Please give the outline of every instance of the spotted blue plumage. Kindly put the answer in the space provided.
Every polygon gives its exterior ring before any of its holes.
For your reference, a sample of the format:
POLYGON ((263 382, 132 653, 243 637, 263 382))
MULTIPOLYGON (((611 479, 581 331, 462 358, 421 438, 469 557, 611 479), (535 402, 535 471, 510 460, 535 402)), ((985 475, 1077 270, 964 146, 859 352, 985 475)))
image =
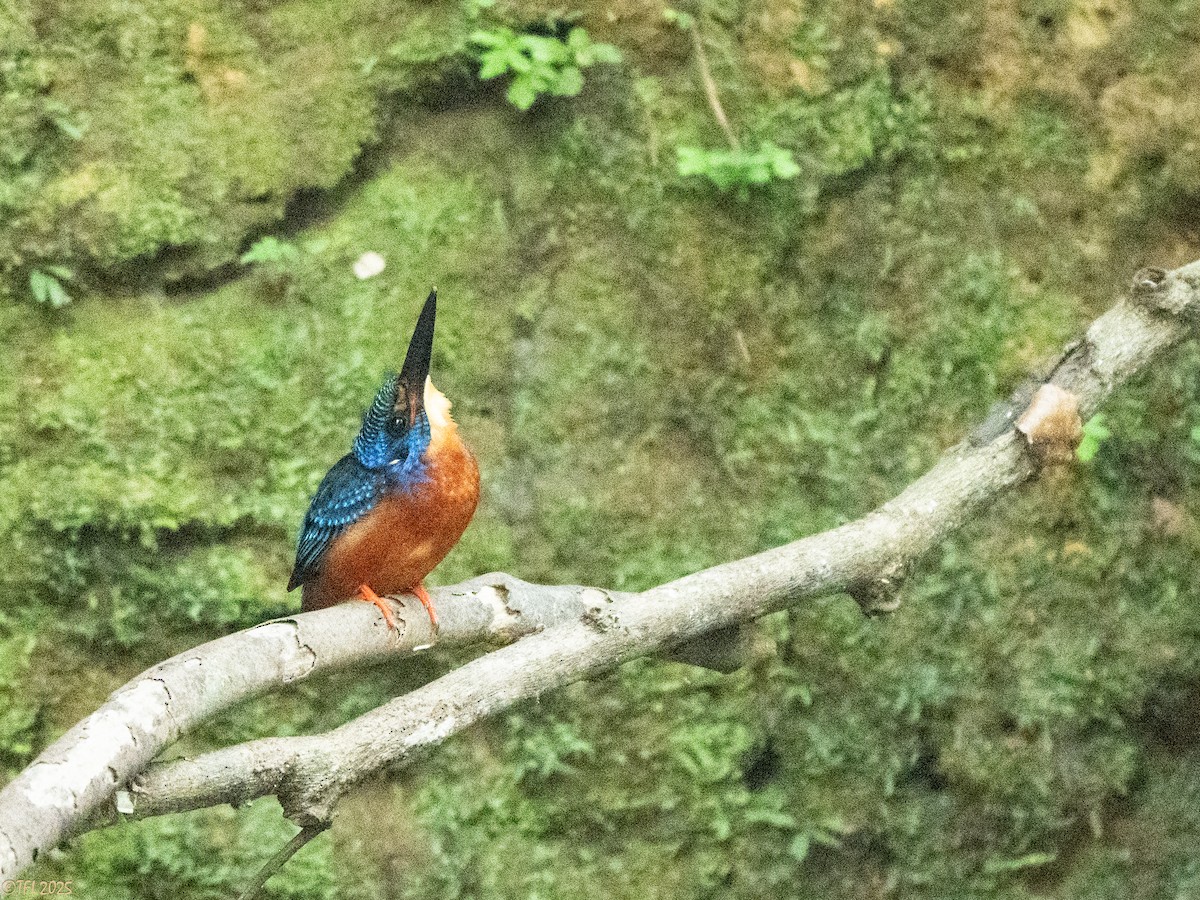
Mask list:
POLYGON ((424 454, 430 443, 430 426, 424 410, 419 410, 415 423, 398 420, 396 408, 400 390, 400 377, 389 373, 367 412, 351 452, 336 463, 322 480, 307 512, 298 543, 295 565, 288 586, 288 591, 315 578, 319 573, 326 553, 337 536, 368 513, 386 495, 394 491, 410 491, 428 479, 424 454))
POLYGON ((393 373, 388 373, 382 386, 377 392, 371 406, 364 415, 362 427, 353 444, 352 453, 367 469, 377 469, 389 462, 390 447, 393 442, 389 438, 388 425, 399 396, 399 378, 393 373))

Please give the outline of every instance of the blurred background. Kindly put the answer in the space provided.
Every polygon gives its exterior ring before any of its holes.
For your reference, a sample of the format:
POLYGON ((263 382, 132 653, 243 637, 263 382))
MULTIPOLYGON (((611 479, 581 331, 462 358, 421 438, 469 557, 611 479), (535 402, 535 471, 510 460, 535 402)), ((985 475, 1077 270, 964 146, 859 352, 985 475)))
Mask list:
MULTIPOLYGON (((1200 255, 1200 4, 1195 0, 810 0, 711 0, 668 8, 657 0, 0 0, 0 765, 7 778, 133 674, 180 650, 299 607, 284 589, 305 504, 329 465, 345 452, 383 371, 398 367, 424 293, 435 283, 442 297, 433 369, 482 465, 486 496, 471 529, 431 581, 445 585, 486 571, 635 590, 851 520, 895 494, 1114 300, 1140 265, 1176 266, 1200 255)), ((1011 496, 920 564, 892 617, 867 621, 847 596, 830 596, 757 623, 765 653, 733 676, 648 659, 521 706, 349 795, 331 832, 306 848, 267 888, 268 898, 1061 898, 1200 898, 1200 529, 1200 353, 1188 346, 1122 392, 1089 426, 1078 464, 1011 496)), ((29 877, 71 879, 80 898, 230 898, 294 831, 269 799, 97 831, 44 858, 29 877)), ((403 664, 338 674, 239 707, 185 740, 180 751, 329 728, 449 669, 469 654, 439 652, 403 664)))

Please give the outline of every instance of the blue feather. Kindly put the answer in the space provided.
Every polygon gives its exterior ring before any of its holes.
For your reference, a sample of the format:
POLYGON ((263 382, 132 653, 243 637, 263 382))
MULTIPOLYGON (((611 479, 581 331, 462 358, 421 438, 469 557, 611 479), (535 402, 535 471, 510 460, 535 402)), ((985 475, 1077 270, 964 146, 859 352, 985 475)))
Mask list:
POLYGON ((320 572, 325 556, 336 537, 368 513, 388 492, 410 492, 428 479, 425 455, 431 439, 429 419, 422 409, 410 427, 400 429, 395 422, 399 377, 389 373, 364 416, 362 427, 354 442, 352 451, 336 463, 322 480, 308 510, 298 543, 295 565, 288 586, 288 591, 315 578, 320 572))
POLYGON ((395 438, 389 433, 388 424, 394 413, 399 394, 399 377, 393 373, 388 373, 371 406, 364 415, 362 427, 353 444, 353 453, 365 467, 375 469, 384 466, 394 458, 391 454, 395 438))
POLYGON ((405 436, 402 453, 398 454, 398 461, 386 469, 388 485, 405 491, 409 491, 428 480, 425 453, 431 441, 430 423, 425 412, 421 410, 418 414, 417 419, 405 436))
POLYGON ((294 569, 288 584, 288 591, 313 579, 319 573, 324 556, 335 537, 371 510, 384 494, 387 478, 384 471, 366 468, 354 454, 348 454, 332 467, 323 479, 311 503, 300 535, 294 569))

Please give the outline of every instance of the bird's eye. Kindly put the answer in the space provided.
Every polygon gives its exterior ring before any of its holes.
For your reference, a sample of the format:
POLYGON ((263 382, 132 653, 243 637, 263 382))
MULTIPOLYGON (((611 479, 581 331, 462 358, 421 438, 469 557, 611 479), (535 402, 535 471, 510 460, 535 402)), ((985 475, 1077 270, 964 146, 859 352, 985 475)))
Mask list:
POLYGON ((393 428, 398 431, 404 431, 407 427, 407 417, 402 414, 393 417, 391 424, 393 428))

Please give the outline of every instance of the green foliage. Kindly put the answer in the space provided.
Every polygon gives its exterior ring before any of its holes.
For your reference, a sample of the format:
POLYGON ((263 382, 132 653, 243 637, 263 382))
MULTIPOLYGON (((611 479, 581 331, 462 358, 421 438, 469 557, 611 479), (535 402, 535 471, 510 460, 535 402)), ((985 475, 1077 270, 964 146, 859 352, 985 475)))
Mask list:
POLYGON ((663 9, 663 16, 664 20, 685 31, 691 29, 695 24, 695 18, 687 12, 669 7, 663 9))
MULTIPOLYGON (((34 754, 36 731, 40 711, 40 702, 31 693, 26 675, 37 646, 36 635, 18 632, 10 636, 0 635, 0 772, 11 778, 29 762, 34 754)), ((9 624, 0 619, 0 627, 9 624)))
MULTIPOLYGON (((613 19, 580 9, 596 37, 620 35, 630 79, 604 79, 586 101, 533 123, 490 101, 470 76, 472 32, 486 3, 398 6, 373 0, 199 5, 102 1, 14 9, 0 20, 0 262, 18 295, 33 267, 67 285, 41 260, 89 272, 89 301, 50 317, 32 303, 0 304, 0 764, 11 772, 129 676, 175 651, 297 606, 284 591, 296 527, 323 471, 343 452, 431 281, 443 297, 433 374, 482 462, 485 502, 462 543, 433 576, 441 583, 505 569, 532 580, 642 588, 846 521, 887 500, 981 419, 1097 311, 1126 258, 1161 256, 1187 218, 1187 129, 1143 110, 1188 112, 1187 80, 1161 77, 1195 65, 1185 31, 1101 22, 1060 3, 1017 4, 984 21, 961 4, 806 4, 801 20, 776 6, 699 10, 722 100, 746 134, 776 139, 800 170, 731 205, 721 192, 680 190, 664 148, 696 146, 712 129, 685 42, 670 20, 614 6, 613 19), (160 279, 235 260, 287 204, 313 222, 292 240, 253 245, 245 262, 260 274, 163 299, 160 279), (374 140, 360 178, 302 209, 374 140), (388 258, 387 277, 360 281, 351 274, 363 250, 388 258), (262 302, 262 275, 287 274, 287 303, 262 302), (1111 40, 1086 52, 1073 44, 1089 27, 1111 40), (1083 78, 1087 91, 1047 89, 1057 79, 1083 78)), ((346 799, 332 833, 307 848, 268 887, 268 897, 542 898, 875 897, 926 899, 1194 895, 1200 353, 1185 349, 1105 406, 1101 426, 1121 438, 1060 479, 1041 479, 944 544, 908 578, 902 609, 875 622, 840 595, 755 626, 768 646, 747 669, 728 677, 658 661, 634 664, 525 704, 346 799)), ((231 896, 292 831, 271 802, 110 828, 39 863, 38 875, 77 878, 79 896, 231 896)), ((210 725, 181 748, 323 730, 435 675, 449 662, 349 674, 260 699, 210 725)), ((485 15, 515 30, 575 14, 530 1, 501 0, 485 15)))
POLYGON ((253 265, 269 288, 276 294, 287 296, 293 284, 296 269, 302 258, 301 249, 292 243, 269 235, 259 239, 240 257, 239 262, 244 265, 253 265))
MULTIPOLYGON (((74 856, 83 865, 66 869, 54 863, 40 866, 34 876, 54 880, 72 879, 75 894, 100 894, 113 900, 133 900, 149 896, 170 896, 218 900, 240 895, 265 861, 297 831, 279 815, 276 803, 257 802, 235 812, 228 808, 172 816, 127 824, 85 836, 74 856)), ((336 898, 374 900, 382 895, 361 877, 350 878, 339 872, 329 841, 315 841, 298 853, 265 887, 262 896, 268 900, 332 900, 336 898)))
POLYGON ((37 190, 42 172, 42 162, 68 150, 71 144, 83 138, 87 129, 85 120, 51 92, 54 79, 54 69, 48 53, 38 42, 32 20, 32 10, 15 5, 0 21, 0 121, 6 122, 0 140, 0 209, 9 214, 23 207, 29 192, 37 190))
POLYGON ((518 780, 546 780, 552 776, 575 773, 579 769, 570 760, 594 757, 595 747, 580 736, 576 726, 569 722, 539 722, 535 725, 523 716, 515 715, 507 718, 509 734, 506 752, 515 762, 514 773, 518 780))
POLYGON ((721 191, 734 190, 746 197, 748 188, 766 185, 771 182, 795 178, 801 171, 791 152, 770 141, 764 141, 755 150, 737 149, 719 149, 711 150, 688 146, 677 147, 677 171, 681 177, 696 176, 706 178, 721 191))
POLYGON ((38 303, 57 309, 68 305, 73 301, 63 284, 64 281, 69 281, 74 277, 74 273, 69 269, 61 266, 47 266, 42 269, 35 269, 30 273, 29 282, 30 293, 38 303))
POLYGON ((78 141, 83 138, 87 128, 86 124, 80 122, 74 113, 61 101, 50 98, 44 101, 42 105, 43 116, 54 128, 66 137, 73 141, 78 141))
POLYGON ((518 32, 506 27, 476 30, 471 36, 472 43, 481 48, 479 78, 486 80, 507 74, 513 75, 506 94, 508 101, 521 110, 528 110, 541 95, 577 96, 584 85, 583 69, 598 63, 617 64, 622 58, 620 51, 612 45, 592 42, 584 27, 573 27, 564 41, 557 38, 518 32))
MULTIPOLYGON (((263 307, 251 282, 234 284, 224 293, 154 312, 155 302, 85 304, 74 308, 70 331, 26 317, 19 327, 6 328, 8 357, 26 373, 12 382, 14 392, 48 378, 55 390, 0 394, 0 469, 1 596, 5 605, 34 590, 66 632, 90 645, 158 655, 153 637, 181 633, 223 633, 296 605, 283 591, 294 538, 305 503, 325 470, 349 447, 362 410, 385 370, 399 366, 393 328, 397 307, 428 290, 427 270, 415 262, 438 248, 445 283, 454 291, 456 243, 489 232, 490 207, 483 206, 469 177, 436 178, 419 165, 382 179, 323 240, 304 242, 305 251, 289 274, 295 297, 315 297, 326 306, 263 307), (398 263, 397 276, 362 283, 352 276, 351 263, 363 241, 379 247, 398 263)), ((479 542, 465 542, 460 577, 506 564, 507 536, 483 515, 479 542)), ((465 303, 439 322, 439 360, 452 360, 457 329, 495 330, 486 310, 465 303)), ((293 258, 293 254, 267 241, 256 248, 259 259, 293 258)), ((488 353, 472 353, 472 370, 489 381, 488 353)))
POLYGON ((301 250, 289 241, 283 241, 273 236, 266 236, 256 241, 238 260, 244 265, 256 264, 272 270, 282 271, 299 259, 301 250))
POLYGON ((1112 435, 1110 430, 1104 425, 1104 414, 1096 414, 1083 425, 1083 437, 1076 451, 1077 458, 1084 463, 1091 462, 1104 442, 1112 435))
POLYGON ((330 188, 346 176, 363 148, 376 140, 377 93, 408 94, 450 73, 445 60, 462 52, 467 26, 465 14, 453 4, 436 10, 401 7, 378 0, 352 0, 334 10, 316 1, 239 8, 221 4, 201 8, 190 0, 171 0, 162 4, 103 0, 65 10, 47 25, 28 3, 17 2, 0 24, 0 210, 0 291, 21 293, 29 259, 53 259, 77 269, 87 262, 110 268, 136 264, 139 271, 169 278, 203 273, 236 259, 245 237, 277 223, 298 191, 330 188), (370 56, 387 62, 366 72, 360 61, 370 56), (433 48, 421 42, 429 32, 436 35, 433 48))

